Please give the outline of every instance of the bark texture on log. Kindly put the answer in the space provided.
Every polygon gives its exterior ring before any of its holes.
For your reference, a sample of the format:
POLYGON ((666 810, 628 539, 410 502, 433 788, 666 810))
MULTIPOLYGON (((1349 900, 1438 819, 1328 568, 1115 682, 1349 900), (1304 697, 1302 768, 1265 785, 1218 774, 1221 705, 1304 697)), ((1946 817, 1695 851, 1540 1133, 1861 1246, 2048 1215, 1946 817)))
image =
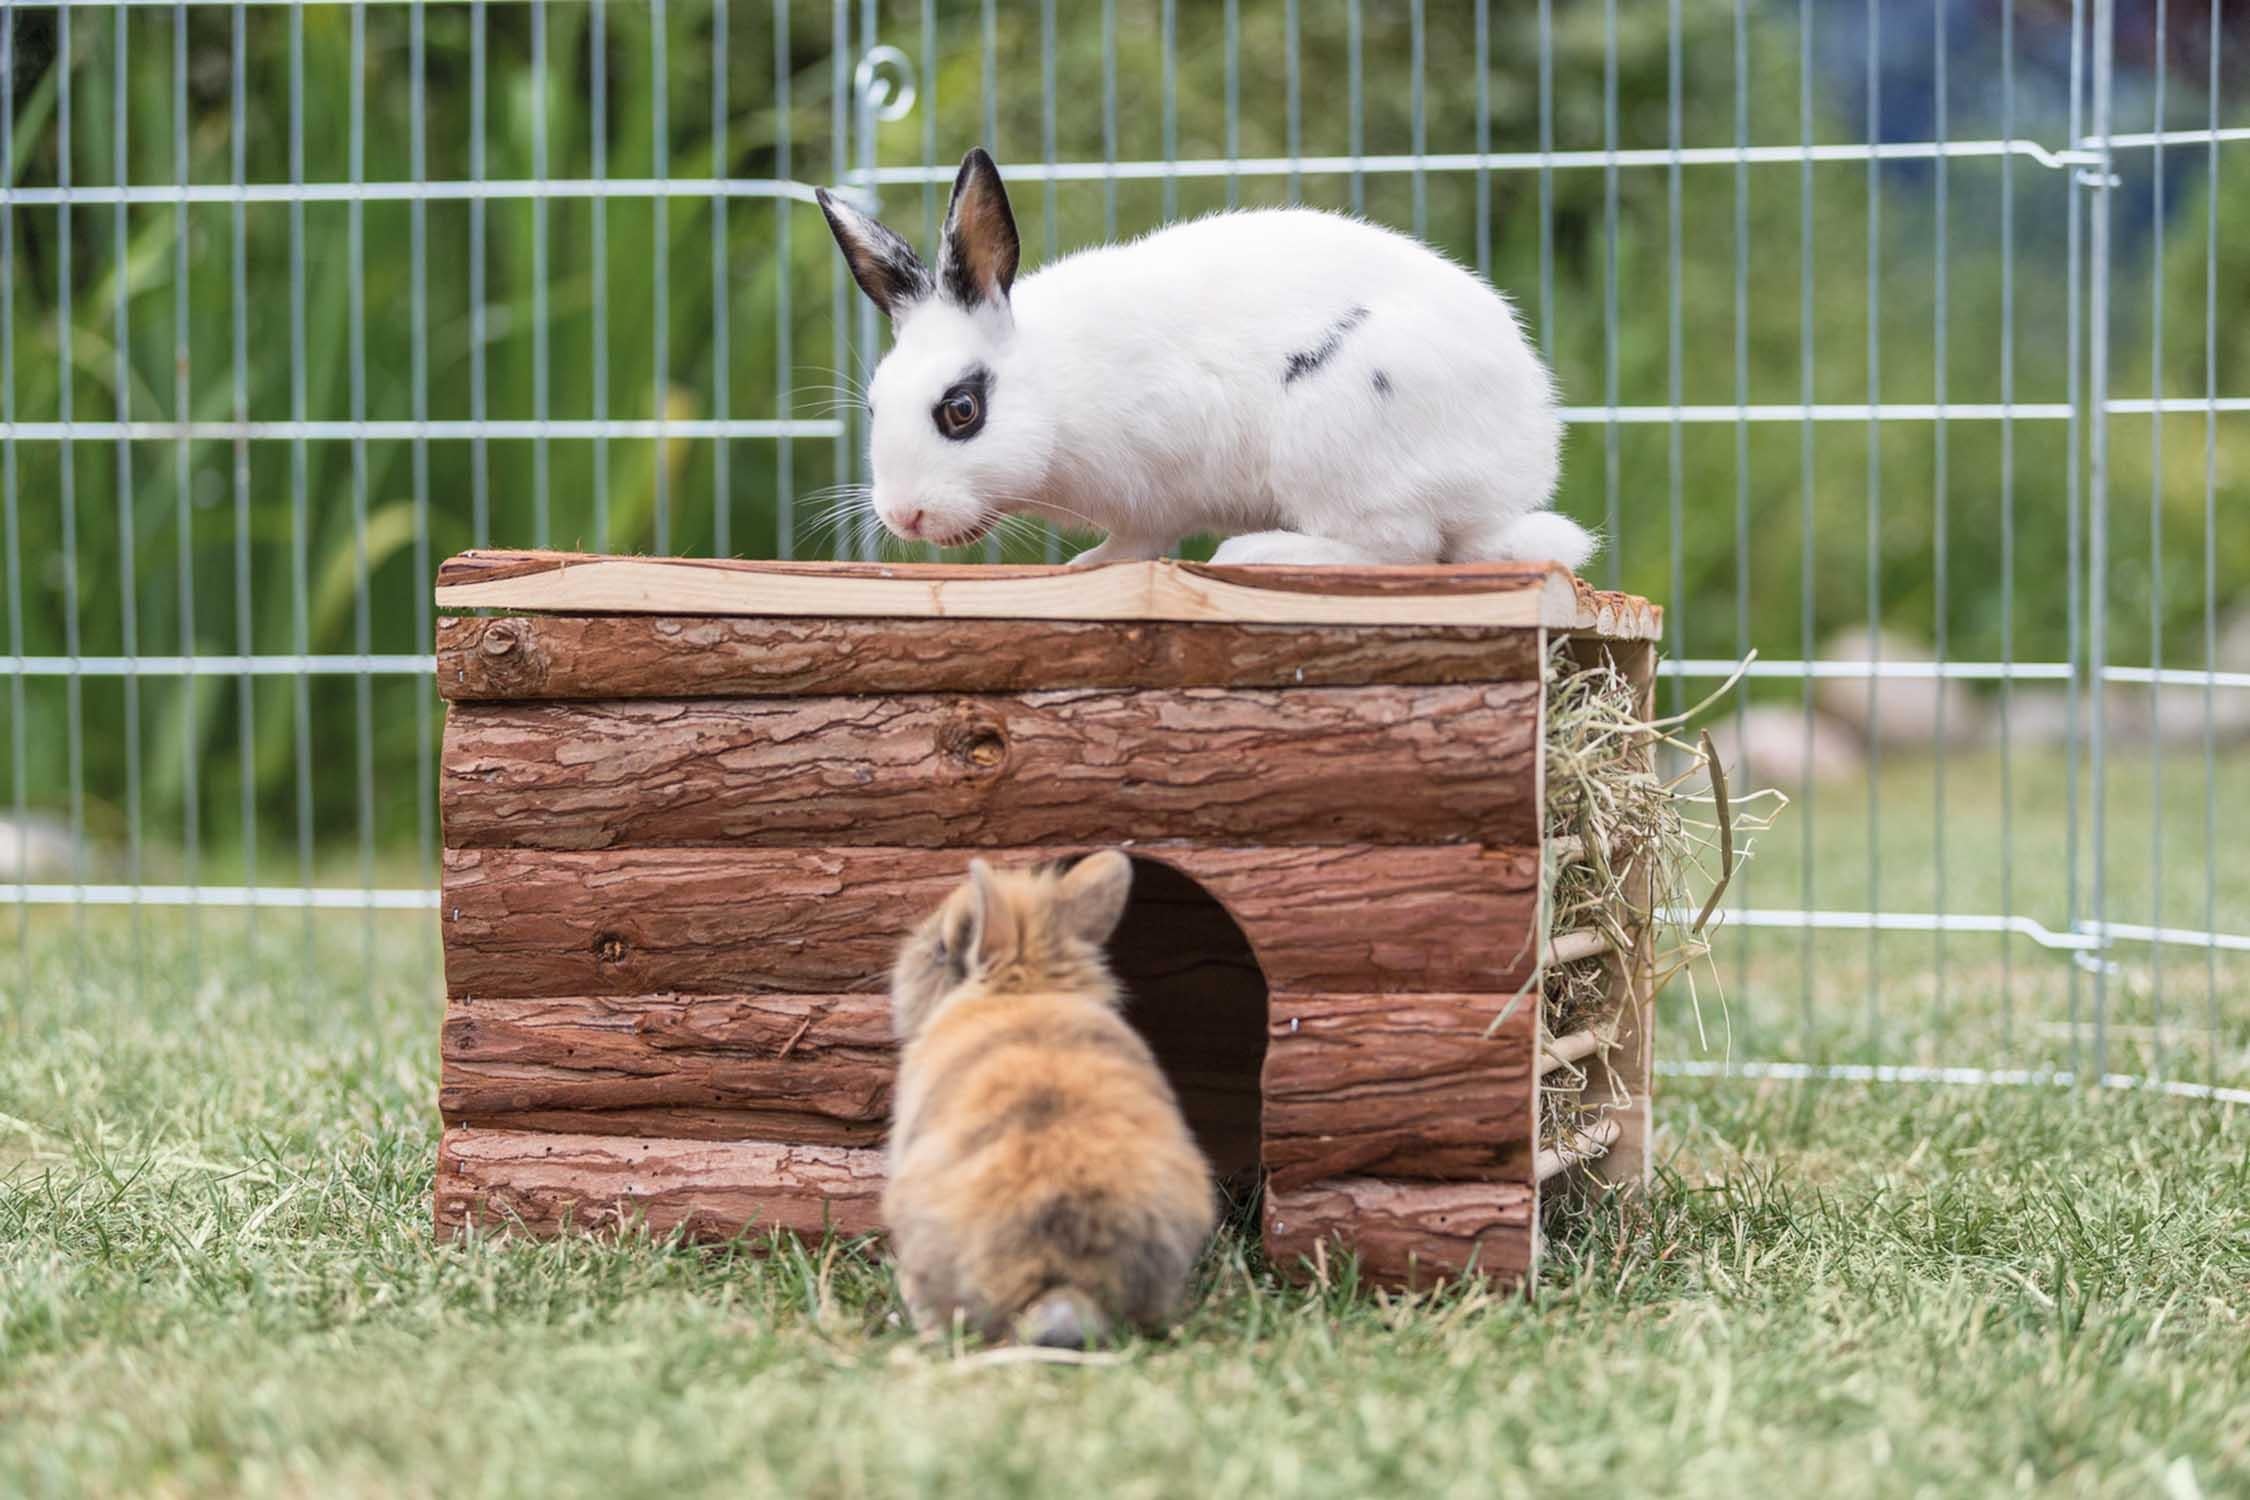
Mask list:
POLYGON ((1057 621, 1030 628, 1017 621, 598 615, 440 618, 436 626, 440 695, 458 701, 1053 691, 1091 688, 1302 687, 1537 680, 1542 664, 1538 630, 1512 627, 1296 626, 1171 622, 1101 623, 1057 621))
POLYGON ((680 1230, 693 1239, 720 1240, 778 1230, 815 1237, 832 1228, 842 1236, 878 1232, 885 1162, 880 1150, 738 1142, 705 1142, 453 1128, 446 1130, 440 1142, 434 1216, 440 1232, 478 1227, 551 1236, 567 1230, 605 1232, 641 1225, 657 1235, 680 1230))
POLYGON ((1070 840, 1188 839, 1259 844, 1538 842, 1537 755, 1540 683, 1416 687, 1092 691, 980 697, 898 696, 482 704, 454 708, 446 730, 440 791, 449 846, 563 849, 738 847, 745 844, 1006 847, 1070 840))
POLYGON ((1356 1177, 1328 1180, 1295 1189, 1268 1190, 1264 1200, 1264 1236, 1269 1261, 1289 1277, 1306 1279, 1305 1263, 1324 1253, 1332 1264, 1343 1253, 1357 1252, 1362 1280, 1380 1285, 1423 1287, 1458 1276, 1473 1266, 1478 1274, 1504 1284, 1518 1284, 1529 1274, 1534 1254, 1537 1211, 1535 1188, 1521 1183, 1413 1183, 1356 1177))
POLYGON ((888 999, 879 995, 657 996, 645 997, 474 998, 451 1000, 442 1032, 440 1109, 447 1124, 494 1128, 862 1146, 879 1143, 887 1122, 895 1063, 888 999))
POLYGON ((1294 1189, 1325 1178, 1368 1176, 1415 1179, 1532 1182, 1536 1141, 1534 1071, 1539 998, 1504 994, 1390 996, 1277 994, 1273 999, 1263 1078, 1264 1159, 1272 1189, 1294 1189))
MULTIPOLYGON (((449 994, 548 997, 661 994, 872 993, 884 990, 897 943, 966 873, 962 851, 902 849, 754 849, 571 852, 447 850, 442 913, 449 994)), ((1514 991, 1534 957, 1539 856, 1533 848, 1487 849, 1472 845, 1255 849, 1163 845, 1130 851, 1175 867, 1205 885, 1246 933, 1273 989, 1363 994, 1514 991)), ((996 862, 1017 863, 1086 852, 1084 845, 998 851, 996 862)))

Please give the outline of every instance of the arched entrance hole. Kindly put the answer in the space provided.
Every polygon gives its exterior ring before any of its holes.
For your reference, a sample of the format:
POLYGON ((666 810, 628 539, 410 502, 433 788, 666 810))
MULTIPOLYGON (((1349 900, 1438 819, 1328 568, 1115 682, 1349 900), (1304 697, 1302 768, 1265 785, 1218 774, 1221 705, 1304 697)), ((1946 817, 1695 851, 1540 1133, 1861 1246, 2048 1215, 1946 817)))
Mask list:
POLYGON ((1135 857, 1131 902, 1109 948, 1113 969, 1128 994, 1127 1017, 1148 1042, 1176 1092, 1191 1128, 1221 1181, 1238 1194, 1256 1184, 1261 1148, 1261 1079, 1268 1029, 1268 985, 1247 936, 1221 903, 1193 878, 1157 860, 1135 857))

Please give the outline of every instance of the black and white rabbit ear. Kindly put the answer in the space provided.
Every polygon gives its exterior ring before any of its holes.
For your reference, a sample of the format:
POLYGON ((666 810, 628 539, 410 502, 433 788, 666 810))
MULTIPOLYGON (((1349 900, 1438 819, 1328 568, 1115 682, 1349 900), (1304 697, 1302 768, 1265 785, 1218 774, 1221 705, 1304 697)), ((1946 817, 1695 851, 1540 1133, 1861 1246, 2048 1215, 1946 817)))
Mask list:
POLYGON ((825 189, 816 189, 815 195, 856 283, 876 306, 895 323, 906 309, 930 295, 936 284, 929 269, 903 237, 825 189))
POLYGON ((1008 197, 995 163, 983 148, 973 148, 962 161, 947 213, 938 260, 938 279, 947 297, 967 308, 986 303, 1005 304, 1018 267, 1020 244, 1008 197))

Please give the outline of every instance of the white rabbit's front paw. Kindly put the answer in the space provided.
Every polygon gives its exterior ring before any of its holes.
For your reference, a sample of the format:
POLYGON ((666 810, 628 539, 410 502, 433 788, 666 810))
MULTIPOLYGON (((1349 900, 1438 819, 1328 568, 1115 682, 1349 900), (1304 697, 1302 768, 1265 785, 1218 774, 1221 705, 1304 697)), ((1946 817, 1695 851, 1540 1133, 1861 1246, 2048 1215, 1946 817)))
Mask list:
POLYGON ((1372 550, 1326 538, 1281 530, 1248 533, 1227 539, 1214 552, 1211 561, 1216 564, 1345 565, 1364 565, 1383 561, 1372 550))
POLYGON ((1163 557, 1171 544, 1122 537, 1115 532, 1102 542, 1068 559, 1068 566, 1075 568, 1127 561, 1148 561, 1163 557))

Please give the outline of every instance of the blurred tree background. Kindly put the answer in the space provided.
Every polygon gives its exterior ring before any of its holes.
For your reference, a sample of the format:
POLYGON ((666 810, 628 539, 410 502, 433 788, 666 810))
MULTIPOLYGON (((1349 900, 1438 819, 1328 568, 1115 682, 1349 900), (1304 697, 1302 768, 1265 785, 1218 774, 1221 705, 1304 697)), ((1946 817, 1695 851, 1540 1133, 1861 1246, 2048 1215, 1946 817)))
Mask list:
MULTIPOLYGON (((871 40, 860 3, 491 4, 8 8, 8 171, 15 187, 256 183, 682 176, 833 182, 847 169, 850 63, 872 39, 904 49, 922 96, 875 139, 881 166, 931 172, 882 190, 884 215, 925 240, 959 152, 982 140, 1008 163, 1506 152, 1998 139, 2069 145, 2070 9, 2056 0, 1849 3, 1049 0, 1049 4, 882 3, 871 40)), ((17 654, 413 653, 427 648, 432 563, 475 542, 774 556, 817 535, 820 491, 850 474, 853 304, 817 211, 800 199, 570 195, 540 198, 95 204, 7 203, 0 417, 17 423, 343 420, 842 419, 845 437, 487 439, 6 442, 8 624, 17 654)), ((1229 203, 1355 207, 1481 266, 1518 301, 1574 408, 1846 403, 2061 403, 2068 398, 2067 169, 2015 157, 1616 166, 1579 158, 1541 170, 1243 172, 1178 180, 1014 180, 1028 263, 1229 203)), ((2070 429, 2060 420, 1885 420, 1605 423, 1596 411, 1571 429, 1562 506, 1610 534, 1594 575, 1671 603, 1675 653, 1793 657, 1869 615, 1966 658, 2062 659, 2068 650, 2070 429)), ((12 678, 11 774, 29 806, 76 813, 114 846, 139 808, 142 879, 231 875, 341 843, 427 861, 433 708, 424 678, 12 678)), ((2118 154, 2109 372, 2116 398, 2191 397, 2250 394, 2250 164, 2193 146, 2118 154)), ((2250 529, 2239 518, 2250 414, 2214 424, 2216 549, 2206 548, 2206 424, 2201 413, 2111 418, 2112 660, 2201 663, 2203 613, 2250 599, 2250 529)), ((2244 14, 2119 0, 2117 130, 2250 124, 2244 14)))

